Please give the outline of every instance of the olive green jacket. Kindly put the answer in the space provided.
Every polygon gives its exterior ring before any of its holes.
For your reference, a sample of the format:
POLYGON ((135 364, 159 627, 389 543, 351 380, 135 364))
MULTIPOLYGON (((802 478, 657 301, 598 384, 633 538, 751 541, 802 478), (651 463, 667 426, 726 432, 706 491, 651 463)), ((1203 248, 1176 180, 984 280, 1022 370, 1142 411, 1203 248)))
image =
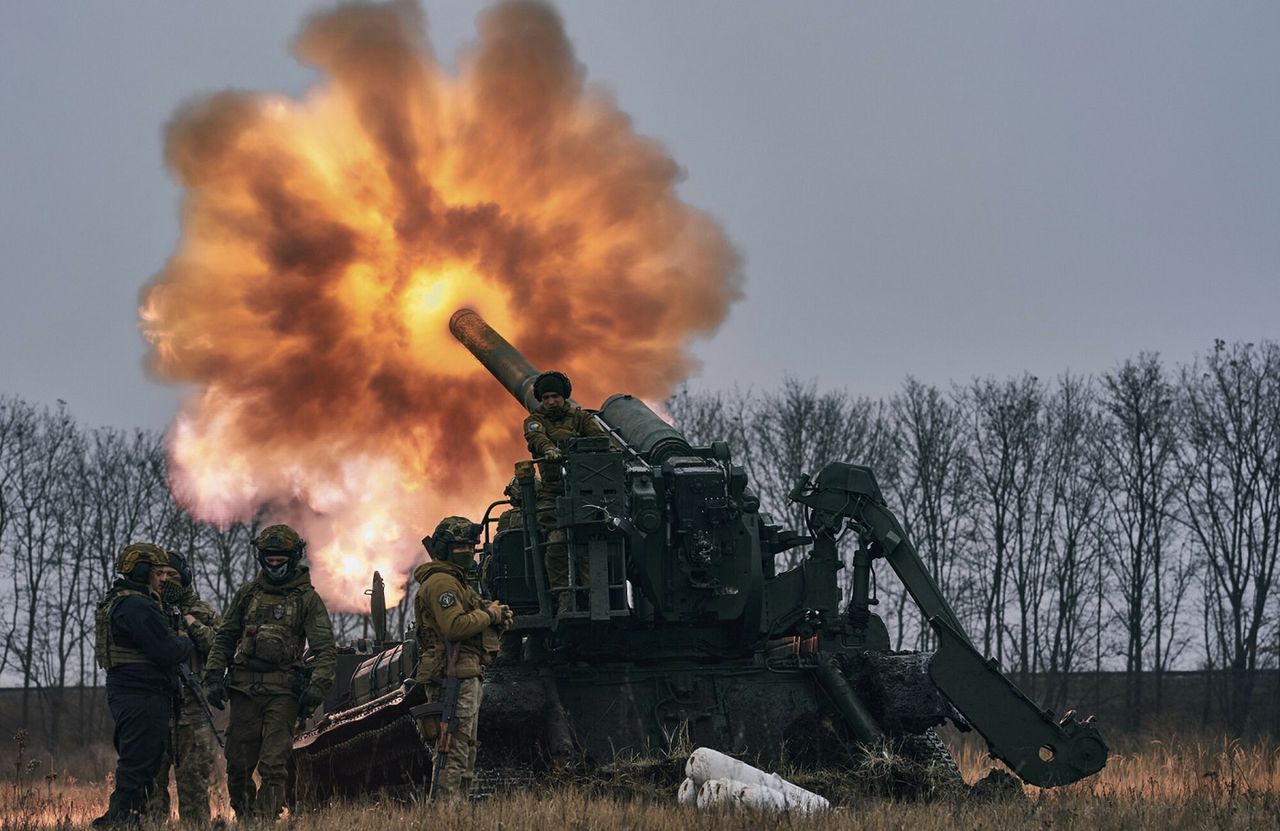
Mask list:
MULTIPOLYGON (((541 408, 529 415, 524 422, 524 436, 532 456, 536 458, 544 456, 551 450, 558 448, 559 442, 569 438, 608 435, 592 412, 569 404, 559 416, 550 414, 541 408)), ((543 462, 538 466, 543 492, 562 492, 563 488, 561 472, 559 464, 543 462)))
POLYGON ((214 637, 206 664, 206 678, 216 679, 229 669, 228 687, 252 694, 300 693, 304 651, 309 647, 315 658, 309 664, 312 671, 309 683, 323 693, 333 685, 336 667, 336 646, 331 622, 324 603, 311 584, 307 567, 299 567, 293 577, 284 584, 272 584, 262 573, 241 587, 232 598, 214 637))
POLYGON ((459 679, 480 676, 498 649, 503 628, 493 624, 487 610, 488 603, 466 583, 464 572, 460 567, 446 562, 433 561, 416 567, 414 577, 420 584, 414 603, 419 660, 415 677, 421 683, 439 682, 446 674, 446 641, 460 643, 455 673, 459 679))

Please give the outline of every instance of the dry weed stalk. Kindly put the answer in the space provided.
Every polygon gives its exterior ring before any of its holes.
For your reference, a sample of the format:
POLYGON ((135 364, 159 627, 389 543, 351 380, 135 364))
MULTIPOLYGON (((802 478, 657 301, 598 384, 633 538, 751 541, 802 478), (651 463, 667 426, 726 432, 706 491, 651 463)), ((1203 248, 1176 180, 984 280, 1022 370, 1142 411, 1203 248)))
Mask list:
MULTIPOLYGON (((1273 827, 1280 810, 1280 750, 1273 741, 1248 744, 1213 737, 1122 740, 1107 768, 1093 780, 1053 791, 1028 788, 1026 799, 978 800, 956 789, 943 789, 925 799, 906 799, 891 788, 853 784, 855 776, 827 771, 805 777, 801 771, 784 771, 800 783, 836 798, 841 807, 826 816, 810 818, 699 812, 673 804, 681 759, 675 758, 610 766, 596 771, 565 771, 560 781, 501 794, 466 806, 439 806, 374 797, 360 803, 334 805, 290 818, 289 831, 334 831, 418 827, 439 831, 476 829, 616 828, 691 831, 738 828, 851 830, 911 828, 934 831, 958 827, 1000 829, 1031 825, 1064 829, 1211 827, 1224 829, 1273 827)), ((103 809, 108 791, 103 783, 83 784, 60 777, 46 778, 47 788, 4 788, 0 793, 0 827, 17 831, 80 828, 103 809)), ((965 745, 955 747, 961 768, 970 784, 990 769, 992 764, 965 745)), ((886 757, 865 760, 867 770, 883 784, 901 775, 901 761, 886 757)))

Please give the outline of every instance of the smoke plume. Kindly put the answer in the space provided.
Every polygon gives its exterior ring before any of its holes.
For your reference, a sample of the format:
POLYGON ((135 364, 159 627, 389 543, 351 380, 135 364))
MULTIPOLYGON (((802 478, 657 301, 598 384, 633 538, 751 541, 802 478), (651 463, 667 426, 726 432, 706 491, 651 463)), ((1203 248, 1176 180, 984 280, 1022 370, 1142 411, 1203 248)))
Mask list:
POLYGON ((166 162, 184 191, 181 238, 170 260, 142 294, 141 318, 154 377, 193 388, 169 434, 173 491, 194 517, 219 522, 249 518, 266 505, 268 520, 294 523, 308 540, 314 579, 333 609, 358 609, 373 568, 402 578, 423 553, 418 539, 448 513, 478 516, 510 477, 512 461, 528 455, 519 432, 523 411, 447 332, 448 316, 461 305, 473 307, 539 366, 568 372, 578 400, 591 407, 618 390, 662 400, 694 367, 688 344, 715 331, 740 291, 737 257, 716 222, 676 197, 680 168, 660 144, 637 134, 608 92, 587 82, 557 13, 542 3, 506 2, 487 10, 456 74, 443 69, 428 45, 425 18, 415 3, 344 6, 308 20, 294 45, 299 60, 318 69, 323 79, 300 100, 266 93, 223 92, 184 104, 167 129, 166 162))

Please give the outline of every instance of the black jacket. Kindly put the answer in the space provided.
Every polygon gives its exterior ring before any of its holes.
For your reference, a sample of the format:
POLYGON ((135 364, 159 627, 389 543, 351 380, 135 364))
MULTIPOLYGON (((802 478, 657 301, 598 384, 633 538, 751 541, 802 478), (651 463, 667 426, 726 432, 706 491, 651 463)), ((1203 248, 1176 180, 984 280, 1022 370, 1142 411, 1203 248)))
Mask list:
MULTIPOLYGON (((187 660, 194 648, 191 641, 174 633, 158 603, 150 597, 133 595, 122 598, 111 612, 111 636, 120 646, 135 649, 147 657, 148 663, 132 663, 116 666, 107 671, 107 687, 152 692, 173 690, 177 682, 177 666, 187 660)), ((136 585, 120 580, 113 588, 138 588, 136 585)))

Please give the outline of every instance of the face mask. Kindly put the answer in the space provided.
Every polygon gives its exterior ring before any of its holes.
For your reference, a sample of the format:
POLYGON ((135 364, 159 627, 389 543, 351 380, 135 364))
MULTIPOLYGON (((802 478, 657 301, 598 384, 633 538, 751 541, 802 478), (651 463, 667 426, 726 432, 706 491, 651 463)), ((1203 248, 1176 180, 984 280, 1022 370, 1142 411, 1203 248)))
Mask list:
POLYGON ((163 580, 160 586, 160 595, 162 602, 168 605, 176 605, 181 598, 183 588, 179 580, 170 578, 163 580))
POLYGON ((453 564, 465 570, 473 566, 475 561, 473 548, 465 551, 451 551, 448 555, 448 561, 453 564))
POLYGON ((288 577, 291 564, 286 562, 274 567, 264 563, 263 568, 268 578, 276 582, 282 581, 288 577))

